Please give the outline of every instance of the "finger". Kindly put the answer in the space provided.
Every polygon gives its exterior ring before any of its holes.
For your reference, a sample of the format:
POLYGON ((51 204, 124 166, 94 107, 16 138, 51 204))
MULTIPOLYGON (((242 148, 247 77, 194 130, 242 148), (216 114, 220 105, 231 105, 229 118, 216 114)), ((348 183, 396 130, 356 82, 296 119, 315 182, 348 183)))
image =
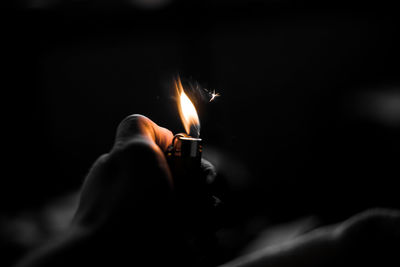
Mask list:
MULTIPOLYGON (((111 220, 131 221, 131 214, 145 214, 149 211, 158 211, 167 204, 172 187, 172 178, 165 158, 159 149, 155 149, 142 139, 135 139, 120 147, 111 153, 103 155, 96 161, 85 180, 82 190, 79 207, 74 221, 85 224, 99 224, 110 223, 111 220)), ((146 215, 145 218, 150 218, 150 215, 146 215)))
POLYGON ((114 147, 119 147, 124 145, 133 139, 137 138, 141 139, 145 139, 151 143, 156 144, 162 151, 166 151, 167 147, 171 144, 173 137, 172 132, 165 128, 159 126, 151 120, 143 115, 138 114, 134 114, 125 118, 119 125, 117 129, 116 138, 114 147))
POLYGON ((203 158, 201 160, 201 171, 206 180, 206 183, 210 185, 211 184, 213 184, 217 175, 215 168, 209 161, 203 158))

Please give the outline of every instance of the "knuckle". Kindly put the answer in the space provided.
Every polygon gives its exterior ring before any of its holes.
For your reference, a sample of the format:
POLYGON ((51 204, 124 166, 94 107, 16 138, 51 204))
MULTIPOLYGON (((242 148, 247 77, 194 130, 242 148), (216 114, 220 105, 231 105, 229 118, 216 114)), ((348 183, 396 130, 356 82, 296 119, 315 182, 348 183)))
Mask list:
POLYGON ((151 120, 144 116, 139 114, 134 114, 128 116, 121 121, 117 128, 116 139, 117 140, 123 140, 127 138, 129 138, 135 135, 136 134, 140 134, 144 132, 148 129, 151 128, 151 120))
POLYGON ((202 159, 201 162, 201 168, 203 172, 208 174, 209 175, 215 176, 216 174, 216 170, 214 166, 208 161, 204 159, 202 159))
POLYGON ((96 161, 95 164, 101 165, 106 163, 108 162, 109 154, 107 153, 108 154, 104 154, 99 157, 96 161))
POLYGON ((92 165, 90 171, 96 170, 100 168, 102 168, 108 164, 109 160, 109 154, 104 154, 100 156, 99 156, 92 165))
POLYGON ((129 128, 129 126, 136 126, 147 123, 149 119, 146 117, 140 114, 133 114, 124 118, 119 125, 119 128, 123 128, 125 127, 129 128))
POLYGON ((206 178, 206 182, 207 184, 211 184, 215 182, 217 174, 215 169, 213 165, 208 161, 204 159, 202 159, 201 162, 201 169, 206 178))

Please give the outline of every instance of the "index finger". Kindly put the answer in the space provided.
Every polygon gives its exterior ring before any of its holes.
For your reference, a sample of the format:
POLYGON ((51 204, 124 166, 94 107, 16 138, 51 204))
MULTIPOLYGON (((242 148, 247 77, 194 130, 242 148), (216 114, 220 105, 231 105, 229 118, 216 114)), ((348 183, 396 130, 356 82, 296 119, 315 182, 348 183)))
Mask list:
POLYGON ((148 118, 142 115, 138 114, 134 114, 129 116, 122 120, 117 129, 116 137, 114 147, 122 146, 132 140, 136 138, 145 139, 157 145, 162 151, 166 151, 167 147, 172 143, 173 135, 171 131, 163 127, 158 126, 158 125, 148 118))

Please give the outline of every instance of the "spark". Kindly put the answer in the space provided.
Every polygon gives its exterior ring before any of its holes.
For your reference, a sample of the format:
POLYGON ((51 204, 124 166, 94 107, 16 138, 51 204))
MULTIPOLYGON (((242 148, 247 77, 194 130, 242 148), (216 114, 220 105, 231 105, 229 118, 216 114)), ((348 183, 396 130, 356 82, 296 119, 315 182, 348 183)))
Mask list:
POLYGON ((211 97, 209 102, 212 102, 215 98, 220 96, 220 94, 215 92, 215 90, 212 91, 214 92, 209 92, 209 93, 211 97))

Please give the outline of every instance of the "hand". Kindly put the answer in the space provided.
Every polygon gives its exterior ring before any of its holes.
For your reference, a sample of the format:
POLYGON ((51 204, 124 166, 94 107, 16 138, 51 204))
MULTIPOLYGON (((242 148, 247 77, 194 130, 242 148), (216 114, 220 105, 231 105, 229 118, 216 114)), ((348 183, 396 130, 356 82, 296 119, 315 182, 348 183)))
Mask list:
MULTIPOLYGON (((149 119, 140 115, 132 115, 123 120, 118 127, 114 146, 109 154, 103 156, 95 163, 84 184, 80 203, 76 216, 76 223, 96 230, 96 235, 101 236, 105 235, 108 242, 111 240, 120 243, 129 242, 134 239, 141 241, 141 249, 146 248, 154 254, 168 256, 174 255, 176 259, 184 259, 183 255, 189 256, 185 237, 181 230, 189 227, 180 225, 183 215, 176 213, 174 182, 164 154, 168 146, 172 142, 173 134, 168 130, 157 125, 149 119), (175 248, 175 253, 165 248, 162 252, 153 250, 155 240, 169 249, 175 248), (120 232, 117 239, 112 238, 120 232), (179 252, 179 256, 174 254, 179 252)), ((203 159, 201 168, 204 179, 210 181, 216 176, 212 165, 203 159)))
MULTIPOLYGON (((69 231, 64 235, 45 247, 41 248, 23 261, 20 266, 72 266, 79 265, 96 266, 100 265, 117 266, 133 265, 150 266, 168 265, 177 266, 188 266, 188 262, 193 261, 192 255, 188 249, 186 237, 181 233, 174 203, 174 182, 164 154, 174 135, 168 130, 159 126, 146 117, 139 115, 131 115, 124 119, 118 127, 114 146, 109 153, 102 156, 95 162, 85 180, 82 190, 79 206, 69 231)), ((216 175, 210 162, 202 161, 202 173, 204 179, 211 180, 216 175)))
POLYGON ((154 216, 158 216, 163 221, 171 200, 173 181, 165 158, 164 152, 174 136, 170 131, 157 125, 149 119, 140 115, 131 115, 123 120, 118 127, 115 142, 111 152, 102 156, 96 161, 85 180, 82 190, 79 207, 75 219, 75 223, 92 228, 101 229, 114 228, 126 230, 142 222, 146 225, 151 220, 155 220, 154 216))

